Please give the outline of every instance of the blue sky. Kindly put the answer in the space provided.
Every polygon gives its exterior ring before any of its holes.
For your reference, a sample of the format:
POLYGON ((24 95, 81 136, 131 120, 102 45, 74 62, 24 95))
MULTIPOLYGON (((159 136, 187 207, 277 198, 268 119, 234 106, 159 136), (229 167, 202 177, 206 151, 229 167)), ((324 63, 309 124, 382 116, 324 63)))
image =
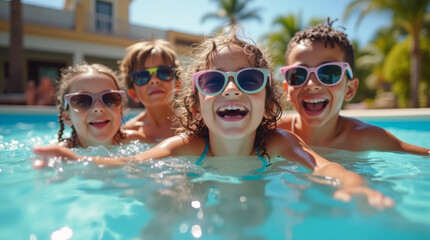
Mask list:
MULTIPOLYGON (((377 14, 372 14, 367 16, 357 28, 356 23, 357 16, 353 16, 347 21, 343 21, 343 13, 350 0, 253 0, 250 5, 252 9, 256 8, 261 9, 262 23, 254 20, 243 23, 248 36, 257 41, 265 34, 277 29, 272 24, 274 19, 282 15, 302 13, 302 22, 307 23, 310 18, 325 18, 329 16, 333 19, 338 17, 339 21, 334 26, 336 27, 341 26, 345 27, 350 40, 357 40, 361 46, 369 43, 377 30, 381 27, 389 25, 390 19, 389 15, 377 14)), ((172 30, 194 34, 210 34, 221 22, 214 20, 208 20, 202 23, 200 18, 207 13, 217 11, 217 6, 214 1, 208 0, 133 0, 130 5, 130 23, 149 27, 153 27, 165 30, 172 30)), ((65 0, 21 0, 23 3, 28 4, 61 9, 65 0)))

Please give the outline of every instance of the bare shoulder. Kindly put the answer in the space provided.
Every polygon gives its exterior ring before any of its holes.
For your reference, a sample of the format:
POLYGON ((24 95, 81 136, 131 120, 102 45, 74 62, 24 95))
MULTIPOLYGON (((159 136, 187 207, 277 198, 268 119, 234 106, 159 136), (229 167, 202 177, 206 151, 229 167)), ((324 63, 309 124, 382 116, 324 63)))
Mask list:
POLYGON ((345 133, 351 138, 353 138, 363 140, 368 140, 366 139, 372 140, 369 138, 375 138, 384 137, 386 136, 388 132, 384 129, 380 127, 366 123, 358 119, 347 117, 339 116, 339 121, 340 125, 344 130, 345 133))
POLYGON ((300 137, 293 133, 289 131, 282 129, 277 129, 275 133, 267 140, 267 148, 273 150, 275 151, 273 152, 278 152, 283 151, 287 149, 293 149, 297 147, 307 146, 306 145, 302 139, 300 137))
POLYGON ((313 152, 301 138, 295 134, 286 130, 278 129, 277 132, 268 139, 267 146, 267 151, 270 156, 275 157, 281 157, 293 161, 297 162, 303 165, 312 170, 314 170, 318 167, 322 167, 329 162, 314 152, 313 152))
POLYGON ((155 143, 157 142, 153 139, 147 136, 141 131, 140 131, 128 129, 126 130, 124 130, 125 136, 125 138, 120 142, 125 143, 129 143, 133 141, 138 141, 146 143, 155 143))
POLYGON ((340 117, 341 125, 344 129, 345 137, 343 142, 348 143, 349 147, 345 149, 356 151, 376 150, 383 151, 402 151, 406 150, 402 146, 403 142, 397 138, 390 132, 380 127, 363 122, 357 119, 344 117, 340 117))
POLYGON ((184 134, 180 134, 166 139, 159 143, 156 147, 164 148, 169 150, 172 156, 198 156, 202 154, 204 150, 206 142, 203 138, 196 136, 192 136, 184 134))
POLYGON ((124 126, 126 129, 137 130, 141 127, 143 126, 143 120, 146 114, 146 111, 143 111, 137 115, 129 120, 124 124, 124 126))
POLYGON ((293 117, 295 113, 288 113, 284 112, 281 117, 277 122, 277 127, 281 129, 285 129, 286 130, 291 131, 291 126, 293 119, 293 117))

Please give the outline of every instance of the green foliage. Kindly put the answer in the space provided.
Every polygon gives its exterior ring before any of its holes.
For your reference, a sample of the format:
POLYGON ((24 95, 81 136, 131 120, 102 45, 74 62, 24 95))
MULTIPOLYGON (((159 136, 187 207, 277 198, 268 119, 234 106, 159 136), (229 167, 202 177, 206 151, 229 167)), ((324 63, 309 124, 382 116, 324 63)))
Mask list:
POLYGON ((234 25, 244 21, 253 20, 261 21, 260 13, 262 8, 248 9, 249 4, 254 0, 213 0, 218 6, 217 12, 208 13, 203 16, 201 20, 203 22, 209 19, 219 20, 223 21, 220 26, 220 27, 226 24, 230 25, 234 25))
MULTIPOLYGON (((401 107, 407 107, 410 97, 410 86, 409 82, 410 76, 410 52, 411 38, 406 38, 406 40, 395 45, 388 54, 383 65, 383 74, 386 80, 392 84, 392 91, 398 96, 398 105, 401 107)), ((428 97, 429 91, 428 87, 430 84, 430 68, 425 66, 430 66, 430 38, 421 38, 420 42, 422 54, 422 62, 420 86, 420 99, 424 99, 428 97)), ((424 102, 424 106, 426 101, 422 100, 419 102, 424 102)))

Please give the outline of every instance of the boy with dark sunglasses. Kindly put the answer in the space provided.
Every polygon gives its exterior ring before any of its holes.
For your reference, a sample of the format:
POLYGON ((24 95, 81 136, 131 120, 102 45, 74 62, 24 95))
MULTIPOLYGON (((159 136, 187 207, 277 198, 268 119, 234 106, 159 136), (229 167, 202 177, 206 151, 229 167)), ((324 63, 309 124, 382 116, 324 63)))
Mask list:
POLYGON ((125 123, 125 128, 139 131, 154 142, 158 142, 163 139, 174 135, 175 127, 173 123, 174 114, 173 103, 175 94, 179 87, 179 81, 176 75, 176 71, 178 67, 178 62, 175 52, 169 42, 160 39, 150 41, 140 42, 132 45, 127 48, 127 52, 120 64, 121 76, 128 89, 128 93, 131 99, 144 105, 146 111, 144 111, 125 123))
POLYGON ((358 79, 353 76, 354 58, 353 48, 345 33, 332 28, 332 22, 328 21, 328 25, 319 25, 296 33, 287 46, 285 57, 286 66, 281 68, 281 73, 284 79, 284 87, 287 94, 287 100, 291 102, 298 114, 284 114, 278 123, 278 127, 293 132, 302 138, 307 144, 312 146, 342 149, 352 151, 364 151, 369 150, 410 152, 408 153, 430 155, 430 149, 409 144, 402 141, 384 129, 365 123, 353 118, 344 117, 339 115, 344 100, 349 101, 354 97, 359 83, 358 79))

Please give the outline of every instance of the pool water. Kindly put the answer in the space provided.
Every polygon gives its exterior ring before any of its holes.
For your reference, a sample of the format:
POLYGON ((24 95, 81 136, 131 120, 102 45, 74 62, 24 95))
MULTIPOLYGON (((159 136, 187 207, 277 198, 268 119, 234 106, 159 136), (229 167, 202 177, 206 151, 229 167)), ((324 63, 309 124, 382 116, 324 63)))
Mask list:
MULTIPOLYGON (((258 160, 251 157, 225 158, 207 158, 201 166, 194 165, 195 159, 186 157, 173 158, 115 167, 98 166, 87 162, 61 162, 51 161, 50 167, 40 170, 32 169, 32 146, 56 142, 57 125, 55 115, 42 115, 0 114, 0 239, 208 239, 422 239, 430 239, 430 157, 395 153, 334 151, 327 149, 316 149, 327 158, 361 174, 372 188, 378 189, 396 201, 395 208, 381 211, 371 208, 364 199, 357 197, 350 203, 339 202, 332 197, 335 190, 333 186, 314 182, 309 179, 309 171, 300 165, 287 161, 275 161, 267 171, 260 173, 251 171, 260 165, 258 160)), ((421 146, 430 147, 430 118, 414 119, 364 120, 370 123, 384 127, 402 140, 421 146)), ((145 144, 137 142, 108 149, 101 147, 75 150, 81 154, 118 155, 132 155, 151 147, 145 144)))

